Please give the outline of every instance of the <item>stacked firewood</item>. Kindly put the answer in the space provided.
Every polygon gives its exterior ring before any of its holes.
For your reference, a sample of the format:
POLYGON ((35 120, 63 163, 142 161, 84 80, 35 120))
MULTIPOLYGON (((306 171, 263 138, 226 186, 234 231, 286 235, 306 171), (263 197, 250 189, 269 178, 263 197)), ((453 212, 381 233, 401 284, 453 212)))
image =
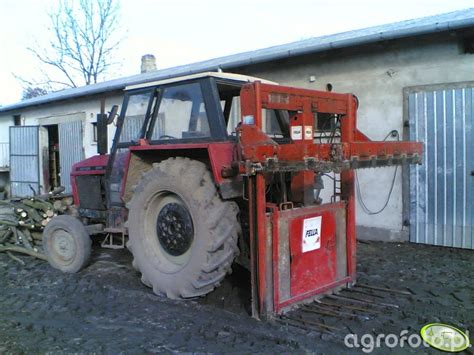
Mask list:
POLYGON ((42 233, 45 227, 52 218, 60 214, 68 214, 72 211, 73 200, 72 196, 63 194, 64 188, 57 188, 49 193, 28 198, 17 199, 13 198, 6 201, 0 201, 0 252, 5 252, 13 259, 23 264, 24 262, 12 253, 21 253, 36 257, 41 259, 46 260, 43 250, 42 243, 42 233))

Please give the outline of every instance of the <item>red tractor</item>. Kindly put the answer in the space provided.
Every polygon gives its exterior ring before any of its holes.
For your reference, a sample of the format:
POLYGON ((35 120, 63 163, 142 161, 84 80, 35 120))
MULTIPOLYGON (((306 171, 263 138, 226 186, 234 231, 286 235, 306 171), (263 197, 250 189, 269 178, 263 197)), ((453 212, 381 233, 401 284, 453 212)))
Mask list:
POLYGON ((219 73, 203 73, 144 84, 127 88, 120 115, 116 119, 116 131, 111 152, 107 155, 106 127, 115 120, 117 106, 109 116, 99 115, 99 154, 75 165, 71 177, 74 199, 80 217, 58 216, 49 223, 44 232, 44 245, 51 265, 65 272, 77 272, 88 263, 91 246, 91 234, 107 234, 106 242, 113 246, 114 240, 128 240, 127 245, 134 258, 133 265, 142 275, 142 281, 156 293, 172 298, 192 298, 209 293, 221 283, 235 261, 250 269, 252 290, 252 312, 254 317, 278 315, 297 304, 354 284, 356 280, 356 252, 354 168, 387 166, 421 162, 422 144, 410 142, 372 142, 356 128, 357 98, 353 95, 286 87, 247 76, 219 73), (334 181, 331 199, 326 201, 322 197, 324 175, 330 175, 334 181))

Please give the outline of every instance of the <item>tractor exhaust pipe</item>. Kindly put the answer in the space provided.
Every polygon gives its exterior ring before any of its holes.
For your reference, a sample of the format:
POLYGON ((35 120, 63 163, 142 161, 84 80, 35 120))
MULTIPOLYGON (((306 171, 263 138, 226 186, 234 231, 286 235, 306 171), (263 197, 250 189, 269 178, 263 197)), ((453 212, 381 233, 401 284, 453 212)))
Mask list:
POLYGON ((104 155, 108 153, 108 133, 107 126, 112 123, 118 111, 118 105, 113 105, 111 110, 109 114, 105 114, 105 104, 102 104, 103 100, 101 103, 101 113, 97 115, 97 153, 100 155, 104 155))

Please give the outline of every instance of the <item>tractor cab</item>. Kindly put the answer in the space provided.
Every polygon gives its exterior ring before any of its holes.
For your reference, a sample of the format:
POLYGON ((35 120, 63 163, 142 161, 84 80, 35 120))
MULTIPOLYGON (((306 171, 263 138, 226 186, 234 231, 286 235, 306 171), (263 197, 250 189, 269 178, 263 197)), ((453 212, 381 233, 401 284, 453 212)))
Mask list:
POLYGON ((76 203, 79 207, 79 212, 82 217, 98 222, 106 221, 106 230, 122 233, 127 232, 124 226, 127 215, 123 198, 126 189, 125 178, 129 171, 128 165, 131 157, 130 151, 135 148, 142 151, 139 155, 144 159, 151 154, 145 152, 145 147, 150 147, 150 151, 159 148, 164 157, 173 149, 183 150, 186 146, 191 149, 214 142, 236 142, 236 127, 240 120, 240 91, 243 85, 257 81, 272 84, 277 84, 267 80, 243 75, 226 73, 208 72, 131 86, 126 88, 120 114, 116 115, 118 107, 114 106, 112 115, 99 115, 98 123, 99 135, 98 150, 102 154, 85 160, 75 165, 72 175, 72 185, 76 203), (116 127, 110 154, 107 154, 107 125, 114 123, 116 127))
POLYGON ((240 110, 238 98, 242 85, 256 81, 272 83, 262 79, 242 75, 210 72, 132 86, 126 88, 122 111, 117 125, 118 129, 115 138, 118 147, 138 143, 140 139, 145 139, 151 144, 169 144, 220 141, 226 140, 236 131, 228 123, 236 124, 239 119, 236 110, 240 110), (235 117, 231 122, 231 111, 235 117))
POLYGON ((256 81, 271 82, 261 79, 237 74, 217 73, 209 72, 132 86, 126 89, 121 113, 116 122, 116 131, 106 171, 107 192, 109 212, 108 224, 110 228, 119 229, 124 227, 123 209, 124 205, 123 198, 125 191, 124 179, 130 157, 130 148, 153 151, 159 149, 165 152, 174 149, 192 149, 199 145, 215 142, 227 142, 236 140, 236 127, 240 118, 240 102, 239 98, 241 87, 245 84, 256 81))

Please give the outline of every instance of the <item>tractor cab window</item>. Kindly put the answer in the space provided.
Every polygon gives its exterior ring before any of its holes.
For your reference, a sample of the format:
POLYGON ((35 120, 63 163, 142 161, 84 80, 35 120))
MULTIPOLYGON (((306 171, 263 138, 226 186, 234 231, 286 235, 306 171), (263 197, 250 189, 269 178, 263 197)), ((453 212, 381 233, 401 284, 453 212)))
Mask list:
MULTIPOLYGON (((241 85, 232 85, 228 83, 218 83, 218 87, 221 104, 221 108, 223 112, 227 128, 227 132, 229 136, 236 136, 236 128, 241 120, 241 114, 240 95, 241 85)), ((262 131, 274 139, 289 139, 289 114, 287 110, 262 109, 262 131)))
POLYGON ((124 203, 121 199, 121 187, 123 182, 125 167, 127 163, 127 158, 129 151, 127 147, 137 141, 140 137, 141 131, 151 106, 150 102, 154 91, 148 90, 130 94, 126 98, 124 104, 126 108, 125 114, 120 119, 124 120, 118 122, 122 124, 121 129, 116 130, 116 135, 119 134, 118 142, 118 146, 112 149, 113 150, 108 163, 111 167, 110 174, 108 181, 108 187, 109 199, 111 206, 120 206, 124 203))
POLYGON ((126 111, 120 136, 120 143, 130 143, 135 141, 139 139, 140 135, 148 110, 150 101, 151 93, 150 91, 143 93, 139 93, 131 95, 128 100, 126 111))
POLYGON ((285 110, 267 109, 262 109, 262 131, 271 137, 276 139, 281 138, 289 138, 289 112, 285 110))
POLYGON ((240 121, 240 115, 241 117, 240 110, 241 110, 240 105, 240 96, 234 96, 223 100, 221 98, 221 107, 224 114, 227 130, 227 134, 230 136, 236 136, 236 128, 240 121))
POLYGON ((211 137, 207 113, 200 85, 199 83, 188 84, 165 88, 163 91, 158 112, 150 140, 186 139, 201 138, 211 137))
POLYGON ((225 121, 227 130, 227 134, 230 136, 236 136, 236 128, 240 120, 240 93, 241 85, 238 85, 221 82, 218 82, 217 85, 219 93, 221 106, 225 121))

